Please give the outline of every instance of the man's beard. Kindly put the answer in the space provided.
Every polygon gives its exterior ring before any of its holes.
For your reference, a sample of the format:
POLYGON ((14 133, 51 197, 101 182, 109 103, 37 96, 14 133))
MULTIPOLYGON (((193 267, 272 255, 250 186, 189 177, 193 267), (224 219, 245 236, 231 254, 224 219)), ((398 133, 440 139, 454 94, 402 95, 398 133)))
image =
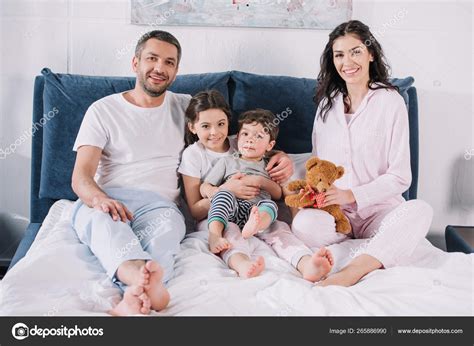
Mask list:
POLYGON ((147 78, 145 74, 145 77, 139 79, 139 82, 142 88, 147 95, 151 97, 158 97, 162 95, 166 91, 170 84, 171 83, 165 83, 162 87, 158 87, 158 89, 155 89, 147 85, 147 78))

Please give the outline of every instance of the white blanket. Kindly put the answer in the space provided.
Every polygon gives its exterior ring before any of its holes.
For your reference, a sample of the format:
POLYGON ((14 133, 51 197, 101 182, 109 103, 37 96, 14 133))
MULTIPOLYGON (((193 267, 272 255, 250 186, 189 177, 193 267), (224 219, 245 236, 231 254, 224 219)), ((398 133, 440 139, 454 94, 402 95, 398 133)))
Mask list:
MULTIPOLYGON (((247 315, 290 316, 294 315, 355 316, 374 315, 378 316, 459 315, 473 315, 473 255, 454 253, 448 254, 434 247, 427 241, 420 244, 410 260, 411 264, 390 269, 376 271, 368 275, 358 284, 350 288, 338 287, 317 287, 302 279, 296 270, 284 261, 275 256, 270 247, 265 255, 266 269, 261 276, 247 280, 238 278, 235 272, 226 267, 222 260, 208 251, 203 231, 189 234, 183 242, 176 263, 176 277, 169 282, 169 289, 172 299, 167 309, 155 315, 247 315)), ((80 243, 69 223, 72 202, 61 199, 52 207, 27 255, 11 269, 0 283, 0 315, 32 315, 43 316, 78 315, 103 315, 120 300, 121 291, 108 279, 98 261, 86 246, 80 243)), ((333 269, 338 270, 350 260, 350 248, 358 246, 357 239, 329 247, 338 258, 346 258, 333 269)))

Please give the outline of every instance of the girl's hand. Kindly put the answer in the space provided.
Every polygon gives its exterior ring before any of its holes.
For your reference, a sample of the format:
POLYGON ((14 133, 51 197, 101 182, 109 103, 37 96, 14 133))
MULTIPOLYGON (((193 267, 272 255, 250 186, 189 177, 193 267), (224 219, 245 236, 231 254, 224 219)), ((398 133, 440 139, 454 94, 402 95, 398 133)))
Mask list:
POLYGON ((292 176, 294 172, 293 163, 289 156, 283 152, 278 152, 272 156, 267 165, 266 169, 270 176, 272 180, 279 184, 282 184, 288 180, 292 176))
POLYGON ((228 181, 220 186, 220 188, 228 190, 234 193, 237 198, 244 199, 251 199, 257 196, 260 192, 259 184, 255 184, 255 182, 248 178, 252 178, 251 176, 247 176, 239 172, 231 177, 228 181))
POLYGON ((336 204, 339 205, 344 205, 354 203, 355 201, 354 195, 350 189, 346 190, 339 189, 333 185, 329 188, 325 194, 325 202, 323 206, 324 207, 336 204))
POLYGON ((256 175, 244 175, 241 179, 242 183, 243 182, 249 186, 258 187, 260 190, 260 188, 262 184, 262 179, 263 177, 256 175))

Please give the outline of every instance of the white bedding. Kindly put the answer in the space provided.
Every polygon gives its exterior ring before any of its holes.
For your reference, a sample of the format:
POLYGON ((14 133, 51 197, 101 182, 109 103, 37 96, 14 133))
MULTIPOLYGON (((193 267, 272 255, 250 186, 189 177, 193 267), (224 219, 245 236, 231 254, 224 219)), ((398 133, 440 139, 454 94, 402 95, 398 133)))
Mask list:
MULTIPOLYGON (((261 276, 247 280, 241 279, 218 258, 208 251, 203 231, 189 234, 181 246, 181 251, 176 262, 176 277, 168 283, 172 299, 168 308, 157 315, 264 315, 277 316, 310 315, 336 316, 371 315, 381 316, 454 315, 473 315, 473 255, 443 252, 425 241, 418 247, 410 260, 412 264, 391 269, 375 271, 367 276, 358 284, 350 288, 336 287, 316 287, 302 279, 290 265, 275 256, 269 248, 265 255, 267 268, 261 276)), ((121 292, 106 276, 99 263, 86 246, 80 243, 68 221, 72 202, 61 199, 52 207, 27 255, 11 269, 0 283, 0 315, 57 315, 105 315, 107 310, 119 301, 121 292)), ((349 261, 350 247, 357 247, 357 239, 330 247, 338 262, 335 271, 349 261)))

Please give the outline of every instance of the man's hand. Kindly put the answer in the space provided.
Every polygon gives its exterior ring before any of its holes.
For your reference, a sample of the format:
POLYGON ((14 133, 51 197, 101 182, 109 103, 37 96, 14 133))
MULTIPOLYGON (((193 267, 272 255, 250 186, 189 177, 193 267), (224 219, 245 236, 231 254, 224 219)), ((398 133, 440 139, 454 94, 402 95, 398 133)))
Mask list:
POLYGON ((257 196, 260 192, 260 184, 255 182, 254 176, 247 176, 241 172, 235 174, 224 183, 220 188, 228 190, 234 193, 237 198, 244 199, 251 199, 257 196))
POLYGON ((270 176, 272 180, 279 184, 283 184, 285 182, 293 175, 294 171, 293 162, 287 154, 283 152, 278 152, 272 156, 269 161, 267 165, 266 169, 270 176))
POLYGON ((353 203, 355 200, 352 190, 345 190, 339 189, 333 185, 329 188, 325 194, 325 201, 323 206, 321 207, 324 207, 336 204, 339 205, 344 205, 353 203))
POLYGON ((124 204, 116 200, 106 197, 94 197, 92 201, 92 206, 93 208, 104 212, 110 214, 113 220, 116 221, 120 219, 124 223, 128 221, 133 219, 133 215, 127 208, 124 204))

